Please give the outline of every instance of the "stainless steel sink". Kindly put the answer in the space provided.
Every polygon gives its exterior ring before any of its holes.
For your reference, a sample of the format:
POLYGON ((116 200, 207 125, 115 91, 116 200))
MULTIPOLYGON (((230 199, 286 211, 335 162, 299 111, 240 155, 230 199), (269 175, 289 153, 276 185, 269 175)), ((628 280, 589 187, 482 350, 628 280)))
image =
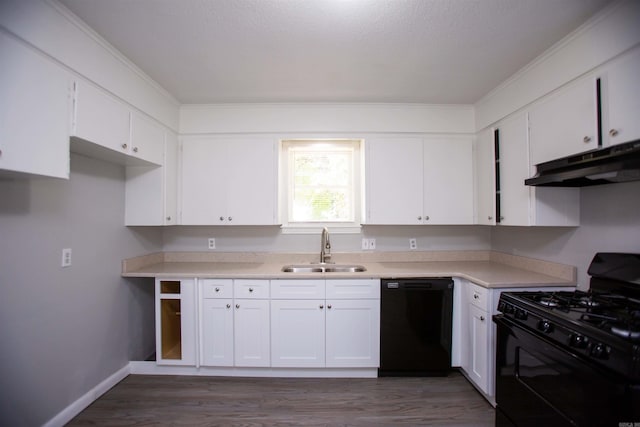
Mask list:
POLYGON ((334 272, 345 273, 362 272, 366 271, 366 267, 359 265, 329 264, 302 264, 300 265, 287 265, 282 268, 282 272, 301 273, 327 273, 334 272))

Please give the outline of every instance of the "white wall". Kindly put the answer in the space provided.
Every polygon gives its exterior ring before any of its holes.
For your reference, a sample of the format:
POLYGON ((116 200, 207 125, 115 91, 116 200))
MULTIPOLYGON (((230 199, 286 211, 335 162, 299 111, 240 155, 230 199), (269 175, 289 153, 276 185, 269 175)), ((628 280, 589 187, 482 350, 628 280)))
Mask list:
POLYGON ((124 171, 122 167, 72 154, 70 179, 0 180, 0 337, 0 426, 40 426, 131 360, 143 359, 154 351, 153 285, 151 280, 131 280, 120 277, 121 259, 161 249, 161 231, 153 228, 129 229, 124 226, 124 171), (60 267, 62 248, 72 248, 72 267, 60 267))
POLYGON ((612 184, 581 188, 581 226, 576 228, 559 228, 494 227, 491 236, 491 245, 493 250, 578 266, 578 286, 585 290, 589 288, 587 270, 595 252, 623 252, 640 253, 640 181, 621 184, 612 184))
MULTIPOLYGON (((278 226, 266 227, 230 226, 192 227, 169 227, 164 230, 164 251, 207 251, 207 238, 212 237, 216 238, 216 250, 224 252, 239 252, 243 251, 291 253, 295 252, 308 253, 320 253, 320 231, 316 234, 282 234, 278 226)), ((490 248, 490 228, 480 226, 425 226, 364 226, 360 234, 343 234, 331 233, 332 252, 336 253, 343 252, 361 252, 361 238, 376 238, 376 251, 409 251, 409 238, 417 238, 418 250, 486 250, 490 248)))

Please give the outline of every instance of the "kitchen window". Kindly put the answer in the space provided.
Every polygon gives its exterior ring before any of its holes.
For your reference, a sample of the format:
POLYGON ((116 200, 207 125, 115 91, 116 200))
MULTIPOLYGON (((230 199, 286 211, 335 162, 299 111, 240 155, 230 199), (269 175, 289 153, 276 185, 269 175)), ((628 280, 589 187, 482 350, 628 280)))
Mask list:
POLYGON ((361 220, 360 211, 362 205, 361 198, 361 151, 362 139, 291 139, 281 141, 281 177, 280 181, 281 195, 280 211, 284 231, 292 233, 316 232, 320 228, 326 226, 337 232, 359 232, 361 220))

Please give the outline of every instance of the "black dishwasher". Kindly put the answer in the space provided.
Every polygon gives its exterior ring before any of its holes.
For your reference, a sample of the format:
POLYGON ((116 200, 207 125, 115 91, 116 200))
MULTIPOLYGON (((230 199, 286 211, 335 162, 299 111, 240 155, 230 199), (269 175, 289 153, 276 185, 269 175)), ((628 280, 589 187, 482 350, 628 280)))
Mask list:
POLYGON ((381 279, 381 346, 379 376, 446 376, 451 368, 452 317, 453 305, 453 280, 449 278, 414 278, 410 279, 381 279))

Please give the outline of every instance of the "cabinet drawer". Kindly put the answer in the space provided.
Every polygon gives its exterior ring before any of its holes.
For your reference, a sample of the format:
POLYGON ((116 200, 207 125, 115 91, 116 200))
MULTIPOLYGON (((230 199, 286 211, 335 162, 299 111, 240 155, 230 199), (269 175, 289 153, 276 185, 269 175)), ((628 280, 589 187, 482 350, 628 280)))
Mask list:
POLYGON ((326 298, 341 299, 380 299, 380 281, 377 279, 362 279, 358 280, 348 279, 332 279, 326 281, 326 298))
POLYGON ((269 298, 269 280, 238 279, 239 280, 234 280, 234 298, 257 299, 265 299, 269 298))
POLYGON ((233 298, 233 283, 231 279, 202 279, 201 282, 201 286, 202 298, 208 299, 213 298, 233 298))
POLYGON ((283 279, 281 280, 271 280, 271 299, 325 299, 325 280, 296 280, 283 279))
POLYGON ((469 283, 467 290, 467 298, 470 303, 483 310, 488 312, 488 289, 480 286, 469 283))

